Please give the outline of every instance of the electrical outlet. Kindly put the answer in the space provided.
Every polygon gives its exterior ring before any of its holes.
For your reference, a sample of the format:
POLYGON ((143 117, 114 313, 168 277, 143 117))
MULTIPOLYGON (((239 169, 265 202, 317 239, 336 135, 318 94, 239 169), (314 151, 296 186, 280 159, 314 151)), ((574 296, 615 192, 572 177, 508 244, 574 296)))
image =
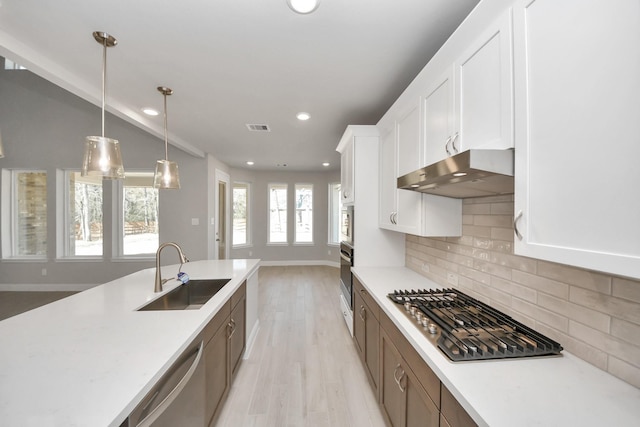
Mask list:
POLYGON ((447 280, 449 284, 456 286, 458 285, 458 277, 456 274, 452 273, 448 273, 447 276, 447 280))
POLYGON ((199 218, 193 218, 191 219, 191 223, 194 227, 195 226, 199 225, 199 218))
POLYGON ((252 251, 248 251, 250 252, 248 253, 251 258, 252 255, 252 251))
POLYGON ((46 268, 42 268, 41 273, 42 276, 47 276, 47 270, 46 268))
POLYGON ((421 267, 421 270, 424 272, 428 272, 430 271, 429 264, 425 262, 424 262, 421 267))
POLYGON ((328 250, 328 255, 332 255, 332 251, 330 250, 328 250))

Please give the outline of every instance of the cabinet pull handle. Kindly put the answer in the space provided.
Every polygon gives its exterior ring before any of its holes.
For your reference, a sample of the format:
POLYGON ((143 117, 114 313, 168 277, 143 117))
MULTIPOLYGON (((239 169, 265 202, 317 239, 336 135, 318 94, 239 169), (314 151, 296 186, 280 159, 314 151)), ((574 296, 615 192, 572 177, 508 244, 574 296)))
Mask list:
POLYGON ((231 338, 235 332, 236 328, 236 324, 234 320, 232 319, 231 319, 227 326, 229 327, 230 332, 228 336, 228 339, 232 339, 231 338))
POLYGON ((366 310, 364 306, 362 305, 360 306, 359 315, 362 321, 366 321, 366 310))
POLYGON ((451 145, 452 149, 453 150, 457 153, 459 153, 459 149, 457 147, 456 149, 455 143, 459 136, 459 132, 456 132, 451 141, 451 145))
POLYGON ((519 221, 523 214, 522 210, 521 212, 520 210, 519 212, 514 219, 513 224, 513 226, 515 234, 520 241, 521 239, 522 241, 523 237, 519 230, 517 226, 518 221, 519 221))
POLYGON ((449 136, 446 141, 445 144, 445 151, 446 151, 448 155, 452 155, 452 154, 449 149, 449 144, 452 138, 453 137, 449 136))
POLYGON ((393 377, 401 392, 404 393, 406 389, 402 386, 401 382, 405 375, 405 373, 400 364, 398 364, 395 369, 393 373, 393 377), (400 376, 397 375, 398 370, 402 371, 401 372, 400 376))

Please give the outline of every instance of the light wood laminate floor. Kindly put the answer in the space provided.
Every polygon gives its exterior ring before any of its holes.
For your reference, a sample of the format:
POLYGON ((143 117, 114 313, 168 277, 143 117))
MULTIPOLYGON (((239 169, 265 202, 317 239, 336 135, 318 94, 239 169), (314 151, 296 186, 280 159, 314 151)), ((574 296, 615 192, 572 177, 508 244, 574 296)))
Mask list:
POLYGON ((318 266, 296 266, 292 267, 261 267, 259 273, 259 309, 260 329, 250 355, 243 362, 216 425, 223 427, 254 426, 368 426, 383 427, 384 423, 373 392, 370 387, 339 308, 339 272, 337 268, 318 266))

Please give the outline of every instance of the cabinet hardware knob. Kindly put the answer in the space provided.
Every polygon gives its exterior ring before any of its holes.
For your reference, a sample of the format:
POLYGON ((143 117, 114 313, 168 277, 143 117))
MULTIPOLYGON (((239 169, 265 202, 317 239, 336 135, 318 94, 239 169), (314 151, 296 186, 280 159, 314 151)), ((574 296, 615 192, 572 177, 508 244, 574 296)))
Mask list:
POLYGON ((451 156, 452 154, 449 149, 449 144, 452 138, 453 137, 449 136, 446 141, 445 144, 445 150, 448 155, 451 156))
POLYGON ((362 305, 360 306, 359 315, 362 321, 366 321, 366 310, 364 306, 362 305))
POLYGON ((519 220, 523 216, 523 212, 521 211, 519 211, 519 212, 514 219, 513 224, 513 226, 515 234, 520 241, 521 239, 522 241, 523 237, 519 230, 517 225, 519 220))

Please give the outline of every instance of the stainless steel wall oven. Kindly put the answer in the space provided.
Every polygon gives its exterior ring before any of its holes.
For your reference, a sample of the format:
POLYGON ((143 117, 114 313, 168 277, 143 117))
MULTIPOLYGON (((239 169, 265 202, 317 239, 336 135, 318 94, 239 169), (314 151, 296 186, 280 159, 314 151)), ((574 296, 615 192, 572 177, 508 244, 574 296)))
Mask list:
POLYGON ((352 245, 345 241, 340 243, 340 286, 348 307, 353 311, 353 298, 352 294, 353 290, 353 283, 351 269, 353 265, 354 255, 354 250, 352 245))

